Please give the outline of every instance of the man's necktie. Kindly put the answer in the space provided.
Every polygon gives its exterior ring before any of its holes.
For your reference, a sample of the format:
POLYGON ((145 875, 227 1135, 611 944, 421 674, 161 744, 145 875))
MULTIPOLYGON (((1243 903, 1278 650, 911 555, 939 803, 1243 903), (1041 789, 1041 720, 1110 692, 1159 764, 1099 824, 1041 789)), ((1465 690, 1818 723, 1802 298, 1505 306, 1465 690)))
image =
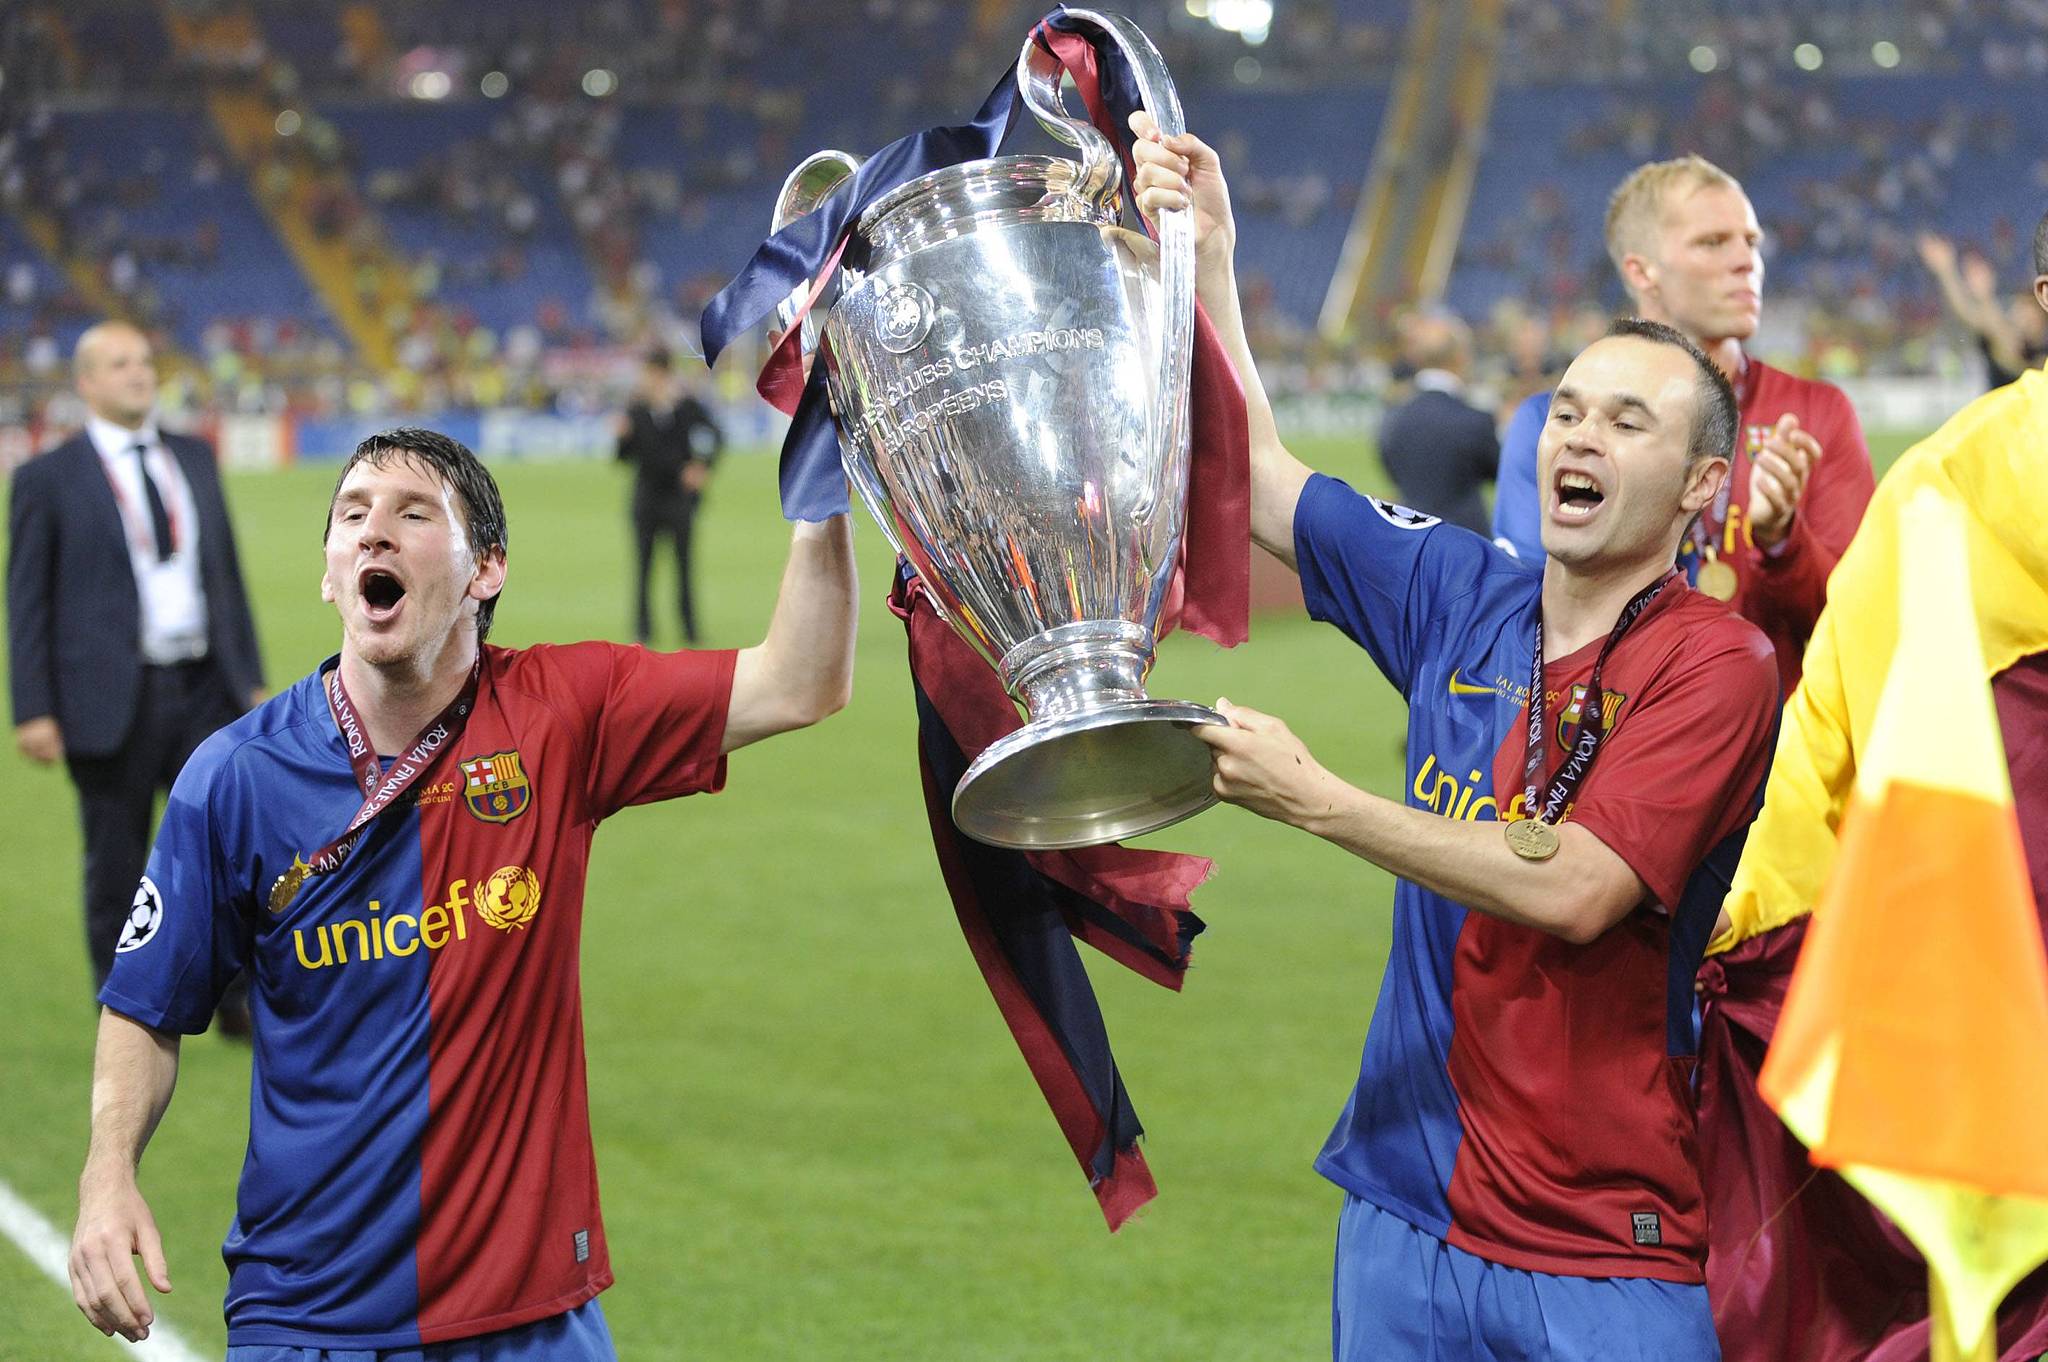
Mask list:
POLYGON ((171 526, 167 507, 156 482, 151 475, 147 463, 147 445, 137 441, 132 450, 136 457, 142 485, 149 509, 158 561, 167 561, 172 555, 173 547, 171 526))

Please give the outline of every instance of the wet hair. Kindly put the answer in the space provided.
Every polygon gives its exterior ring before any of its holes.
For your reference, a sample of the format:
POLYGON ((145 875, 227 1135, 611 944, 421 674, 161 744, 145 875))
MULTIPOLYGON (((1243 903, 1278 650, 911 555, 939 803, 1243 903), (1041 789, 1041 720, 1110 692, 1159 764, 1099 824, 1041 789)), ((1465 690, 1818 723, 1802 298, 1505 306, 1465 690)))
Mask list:
POLYGON ((2048 276, 2048 214, 2044 214, 2035 231, 2033 238, 2033 262, 2037 277, 2048 276))
POLYGON ((1605 336, 1634 338, 1675 347, 1689 355, 1696 369, 1695 409, 1687 455, 1688 464, 1712 457, 1733 458, 1740 429, 1739 405, 1731 383, 1695 341, 1681 332, 1665 324, 1636 317, 1621 317, 1610 326, 1605 336))
MULTIPOLYGON (((460 501, 469 546, 480 562, 493 548, 503 553, 508 539, 505 510, 499 488, 489 471, 469 448, 446 435, 419 428, 398 428, 375 434, 362 441, 342 466, 330 503, 323 541, 332 525, 334 508, 347 475, 360 463, 382 470, 394 463, 409 460, 426 467, 448 484, 460 501)), ((487 636, 495 612, 496 595, 478 604, 477 632, 480 645, 487 636)))

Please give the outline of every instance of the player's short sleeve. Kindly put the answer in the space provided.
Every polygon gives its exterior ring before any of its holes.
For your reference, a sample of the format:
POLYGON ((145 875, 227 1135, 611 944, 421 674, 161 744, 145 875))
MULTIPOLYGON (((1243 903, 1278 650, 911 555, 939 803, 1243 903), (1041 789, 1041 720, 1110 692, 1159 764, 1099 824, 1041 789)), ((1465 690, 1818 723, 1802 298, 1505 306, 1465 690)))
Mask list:
POLYGON ((1629 864, 1661 906, 1675 909, 1694 870, 1714 846, 1746 823, 1769 762, 1778 709, 1778 681, 1771 644, 1757 629, 1731 614, 1700 628, 1651 681, 1642 696, 1622 713, 1568 815, 1629 864))
POLYGON ((1513 413, 1501 440, 1496 477, 1496 492, 1492 523, 1494 542, 1526 564, 1539 565, 1545 559, 1540 537, 1541 509, 1537 453, 1540 434, 1549 411, 1550 392, 1541 390, 1524 401, 1513 413))
POLYGON ((204 742, 180 773, 167 800, 147 866, 118 940, 112 970, 98 998, 109 1009, 162 1032, 196 1034, 206 1029, 223 992, 250 959, 254 902, 249 885, 240 882, 221 840, 240 826, 231 763, 239 742, 223 732, 204 742))
POLYGON ((1470 593, 1495 559, 1505 567, 1508 561, 1479 535, 1379 498, 1359 494, 1340 480, 1316 474, 1306 483, 1295 511, 1295 549, 1305 603, 1312 618, 1333 623, 1368 651, 1388 679, 1405 692, 1429 631, 1452 601, 1470 593))
POLYGON ((586 643, 542 650, 552 664, 547 673, 552 699, 573 704, 582 730, 585 804, 595 820, 628 806, 721 789, 727 768, 721 752, 737 654, 734 650, 662 652, 608 643, 586 643))

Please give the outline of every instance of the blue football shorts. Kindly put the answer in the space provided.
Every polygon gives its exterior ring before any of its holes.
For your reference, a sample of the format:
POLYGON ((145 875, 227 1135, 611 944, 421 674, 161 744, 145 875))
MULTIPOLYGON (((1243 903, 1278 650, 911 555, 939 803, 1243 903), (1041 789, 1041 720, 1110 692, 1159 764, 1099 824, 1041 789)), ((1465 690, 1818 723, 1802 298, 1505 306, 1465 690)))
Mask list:
POLYGON ((293 1345, 244 1345, 228 1347, 225 1362, 617 1362, 617 1355, 597 1298, 570 1311, 508 1330, 424 1346, 374 1350, 326 1349, 293 1345))
POLYGON ((1355 1196, 1348 1196, 1339 1220, 1333 1300, 1333 1356, 1337 1362, 1718 1362, 1720 1354, 1705 1287, 1644 1278, 1579 1278, 1522 1271, 1474 1256, 1355 1196))

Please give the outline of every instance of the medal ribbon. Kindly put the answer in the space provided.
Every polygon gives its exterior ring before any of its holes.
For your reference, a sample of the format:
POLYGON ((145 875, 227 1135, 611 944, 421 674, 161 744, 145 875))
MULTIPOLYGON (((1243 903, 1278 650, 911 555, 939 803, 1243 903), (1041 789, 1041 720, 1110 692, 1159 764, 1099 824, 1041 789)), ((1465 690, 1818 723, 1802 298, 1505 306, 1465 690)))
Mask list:
POLYGON ((1554 826, 1580 787, 1606 734, 1601 676, 1604 664, 1624 635, 1677 574, 1671 572, 1645 587, 1626 603, 1594 664, 1581 706, 1578 735, 1571 751, 1543 794, 1539 811, 1537 782, 1543 767, 1547 745, 1545 728, 1543 628, 1540 604, 1536 623, 1525 760, 1525 816, 1554 826))
MULTIPOLYGON (((117 510, 125 534, 136 551, 155 559, 157 549, 152 532, 146 528, 147 513, 134 508, 111 470, 102 459, 102 467, 117 505, 117 510)), ((164 502, 171 529, 171 550, 174 555, 183 550, 185 537, 183 524, 176 498, 165 497, 164 502)), ((132 444, 123 453, 132 452, 132 444)))
POLYGON ((463 687, 455 699, 421 730, 407 749, 384 771, 369 742, 357 711, 342 684, 339 666, 322 677, 330 709, 347 748, 355 777, 366 798, 342 834, 303 862, 307 874, 331 874, 340 868, 371 822, 409 789, 431 764, 435 755, 462 728, 475 703, 483 661, 481 650, 463 687))

